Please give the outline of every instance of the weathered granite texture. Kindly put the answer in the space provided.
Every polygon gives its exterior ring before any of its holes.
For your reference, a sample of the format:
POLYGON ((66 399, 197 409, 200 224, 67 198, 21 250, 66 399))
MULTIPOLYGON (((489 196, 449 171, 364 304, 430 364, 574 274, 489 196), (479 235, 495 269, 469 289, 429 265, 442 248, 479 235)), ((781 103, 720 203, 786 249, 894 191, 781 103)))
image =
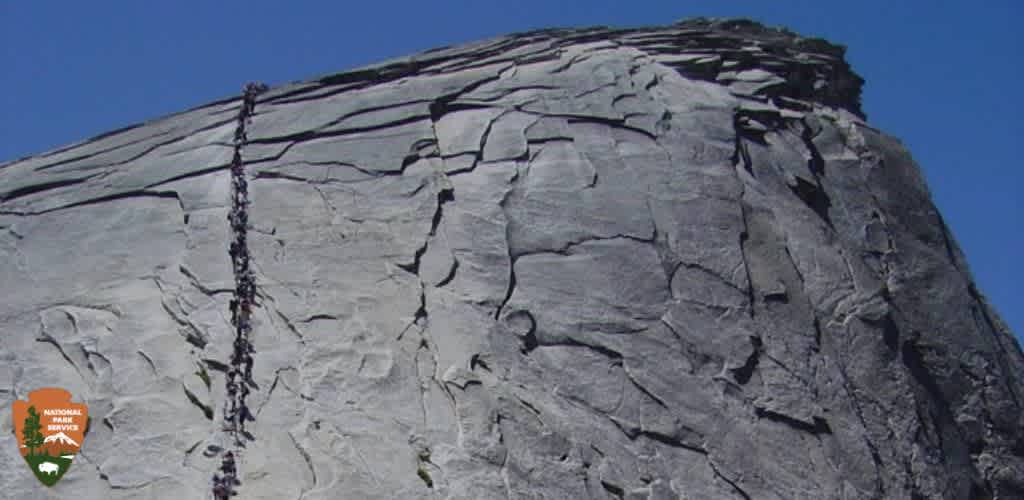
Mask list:
MULTIPOLYGON (((786 499, 1024 499, 1024 356, 1011 334, 974 286, 963 256, 936 211, 917 166, 898 142, 866 124, 859 105, 860 80, 846 64, 839 46, 742 21, 695 20, 661 28, 545 30, 437 50, 307 82, 274 87, 258 97, 242 152, 248 184, 248 254, 257 284, 251 336, 254 348, 251 439, 239 459, 239 499, 786 499)), ((236 288, 229 254, 232 142, 240 100, 228 99, 0 167, 0 488, 6 498, 155 499, 208 498, 224 445, 225 372, 235 336, 228 311, 236 288), (77 462, 57 487, 45 491, 24 468, 11 435, 10 401, 47 384, 64 387, 89 405, 94 422, 77 462)))

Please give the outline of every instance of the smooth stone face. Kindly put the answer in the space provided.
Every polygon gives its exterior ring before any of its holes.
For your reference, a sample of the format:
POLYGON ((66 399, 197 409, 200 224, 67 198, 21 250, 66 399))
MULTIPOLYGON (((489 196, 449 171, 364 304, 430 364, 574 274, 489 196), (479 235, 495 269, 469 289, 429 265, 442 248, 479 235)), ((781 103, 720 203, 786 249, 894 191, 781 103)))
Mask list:
MULTIPOLYGON (((860 84, 836 45, 743 21, 703 19, 660 28, 547 30, 441 49, 267 91, 258 97, 243 149, 249 201, 247 244, 258 287, 253 315, 254 383, 247 401, 256 419, 239 462, 239 499, 370 499, 1011 499, 1024 492, 1024 354, 973 283, 964 258, 933 206, 919 169, 899 143, 865 124, 859 110, 860 84)), ((206 498, 219 460, 210 450, 230 444, 221 428, 226 396, 224 371, 235 335, 228 308, 236 287, 230 258, 231 158, 239 99, 194 109, 0 167, 0 387, 0 488, 11 498, 38 498, 38 483, 23 467, 6 413, 11 401, 40 386, 63 386, 88 405, 94 420, 78 461, 55 489, 95 500, 206 498)))

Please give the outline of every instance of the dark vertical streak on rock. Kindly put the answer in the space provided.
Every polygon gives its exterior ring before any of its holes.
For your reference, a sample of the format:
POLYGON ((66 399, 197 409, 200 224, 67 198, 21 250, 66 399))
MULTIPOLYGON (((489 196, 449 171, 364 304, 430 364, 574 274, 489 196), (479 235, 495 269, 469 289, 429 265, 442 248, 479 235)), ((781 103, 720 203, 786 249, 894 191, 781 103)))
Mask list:
MULTIPOLYGON (((499 320, 503 310, 513 295, 516 285, 515 265, 519 256, 513 252, 512 232, 510 220, 506 220, 505 230, 506 236, 506 244, 509 260, 509 279, 505 296, 495 312, 494 319, 499 320)), ((515 194, 516 187, 516 183, 519 179, 518 173, 510 180, 513 184, 509 190, 498 204, 500 206, 507 219, 508 215, 507 207, 511 197, 515 194)))
POLYGON ((801 138, 810 155, 810 159, 808 159, 808 167, 814 175, 823 177, 825 174, 825 161, 813 141, 816 135, 813 129, 808 123, 806 119, 802 120, 803 128, 801 138))
POLYGON ((745 183, 741 177, 738 169, 741 165, 753 177, 753 172, 751 159, 743 142, 743 133, 738 112, 734 112, 733 124, 735 141, 735 148, 731 159, 736 173, 735 178, 740 188, 738 203, 743 224, 743 229, 739 236, 740 253, 743 261, 744 269, 747 279, 747 295, 750 317, 753 318, 755 314, 755 299, 753 283, 747 252, 747 245, 750 235, 750 229, 748 219, 748 206, 744 200, 746 189, 745 183))
MULTIPOLYGON (((748 311, 751 318, 755 317, 755 297, 753 279, 750 270, 750 266, 748 256, 748 244, 750 237, 750 229, 748 219, 748 207, 743 199, 743 193, 740 194, 739 206, 741 214, 741 219, 743 223, 743 229, 739 236, 739 241, 740 251, 747 280, 747 286, 746 293, 748 304, 748 311)), ((743 187, 742 180, 738 180, 743 187)))

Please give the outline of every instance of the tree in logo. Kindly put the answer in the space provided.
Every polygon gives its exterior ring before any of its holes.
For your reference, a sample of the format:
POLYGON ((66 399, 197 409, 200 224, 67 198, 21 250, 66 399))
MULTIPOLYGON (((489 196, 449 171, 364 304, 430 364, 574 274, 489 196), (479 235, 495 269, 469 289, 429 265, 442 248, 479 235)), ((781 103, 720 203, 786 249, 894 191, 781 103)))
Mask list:
POLYGON ((41 432, 40 416, 34 406, 30 406, 28 409, 29 416, 25 418, 22 433, 24 446, 28 448, 30 455, 36 455, 35 450, 43 446, 45 438, 41 432))

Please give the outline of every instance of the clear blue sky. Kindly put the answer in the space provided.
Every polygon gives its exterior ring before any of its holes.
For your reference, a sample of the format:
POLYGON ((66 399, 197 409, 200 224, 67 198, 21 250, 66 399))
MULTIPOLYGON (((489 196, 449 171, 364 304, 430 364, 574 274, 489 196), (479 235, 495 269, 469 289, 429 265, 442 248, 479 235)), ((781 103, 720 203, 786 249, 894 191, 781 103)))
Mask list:
POLYGON ((368 1, 276 2, 262 1, 30 1, 0 0, 0 161, 20 157, 237 93, 244 81, 260 80, 273 84, 316 76, 438 46, 542 27, 593 25, 632 26, 669 23, 688 16, 744 16, 848 45, 851 65, 867 80, 863 103, 871 123, 902 139, 922 165, 939 208, 966 253, 977 281, 1018 335, 1024 333, 1024 313, 1017 287, 1024 279, 1020 258, 1024 233, 1019 199, 1024 173, 1015 151, 1022 139, 1022 38, 1019 32, 1024 6, 1020 0, 944 1, 722 1, 644 0, 368 1))

